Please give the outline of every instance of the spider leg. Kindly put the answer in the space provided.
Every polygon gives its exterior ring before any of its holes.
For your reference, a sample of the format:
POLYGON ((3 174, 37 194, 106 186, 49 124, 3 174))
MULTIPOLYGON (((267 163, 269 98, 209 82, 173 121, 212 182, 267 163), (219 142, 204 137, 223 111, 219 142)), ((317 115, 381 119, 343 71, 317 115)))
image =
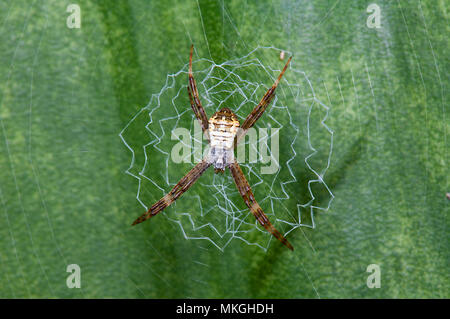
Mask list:
POLYGON ((202 161, 193 168, 177 183, 171 191, 158 201, 154 205, 150 207, 148 211, 134 221, 132 225, 138 224, 154 216, 163 210, 170 205, 175 201, 194 184, 197 180, 206 170, 211 164, 205 161, 202 161))
POLYGON ((267 217, 254 197, 253 193, 248 182, 245 177, 237 161, 235 161, 228 166, 230 170, 240 194, 249 208, 252 213, 260 224, 276 238, 282 243, 290 249, 294 250, 293 246, 289 243, 285 237, 272 225, 267 217))
POLYGON ((269 88, 257 106, 253 110, 246 118, 241 126, 241 128, 238 132, 235 145, 237 145, 237 143, 247 132, 255 123, 262 115, 273 98, 275 94, 275 91, 290 62, 292 58, 291 56, 287 62, 283 69, 274 83, 271 88, 269 88))
POLYGON ((188 92, 190 101, 192 109, 200 124, 204 133, 208 133, 208 119, 206 115, 205 111, 202 106, 196 84, 193 74, 192 69, 192 65, 193 45, 191 45, 189 63, 189 71, 188 92))

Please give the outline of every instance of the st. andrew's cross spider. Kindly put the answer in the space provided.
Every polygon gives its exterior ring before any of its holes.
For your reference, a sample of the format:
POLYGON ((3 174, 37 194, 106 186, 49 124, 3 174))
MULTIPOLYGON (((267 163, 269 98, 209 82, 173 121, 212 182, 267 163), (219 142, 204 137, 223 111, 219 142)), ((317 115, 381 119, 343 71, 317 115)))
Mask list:
POLYGON ((228 108, 223 108, 218 111, 208 120, 205 111, 202 106, 192 70, 192 64, 193 44, 190 49, 189 68, 188 90, 191 106, 201 126, 204 133, 208 138, 210 146, 209 153, 178 182, 171 191, 149 208, 144 214, 134 221, 132 225, 138 224, 156 215, 174 202, 195 183, 202 174, 213 164, 216 173, 223 173, 226 168, 229 168, 236 185, 245 203, 257 220, 262 226, 282 243, 293 251, 293 247, 287 240, 271 223, 256 200, 248 182, 245 177, 234 155, 234 150, 237 144, 240 140, 262 115, 273 98, 276 89, 292 58, 291 56, 271 88, 270 87, 259 103, 246 118, 241 127, 236 115, 228 108))

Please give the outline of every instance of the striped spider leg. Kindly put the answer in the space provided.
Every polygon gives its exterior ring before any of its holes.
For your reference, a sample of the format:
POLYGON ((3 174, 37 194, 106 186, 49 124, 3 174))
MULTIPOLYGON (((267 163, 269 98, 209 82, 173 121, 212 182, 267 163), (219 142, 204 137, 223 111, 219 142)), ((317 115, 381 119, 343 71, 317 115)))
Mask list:
POLYGON ((175 186, 172 190, 153 205, 142 215, 134 221, 132 225, 138 224, 154 216, 163 210, 170 205, 175 201, 195 183, 198 179, 212 164, 205 161, 202 161, 192 168, 175 186))
POLYGON ((199 94, 197 89, 196 82, 193 75, 192 69, 192 65, 193 45, 191 45, 189 63, 189 68, 188 93, 191 105, 191 107, 201 126, 203 131, 207 136, 208 130, 208 119, 200 101, 199 94))
POLYGON ((239 165, 236 160, 231 164, 230 163, 229 168, 239 192, 247 206, 260 224, 277 239, 291 250, 294 250, 293 246, 289 243, 285 237, 272 225, 267 216, 262 209, 256 200, 248 182, 245 177, 239 165))
POLYGON ((275 91, 290 62, 293 57, 290 57, 278 77, 275 81, 271 88, 270 87, 261 100, 258 104, 246 118, 239 131, 236 137, 236 141, 235 146, 239 143, 240 139, 243 138, 248 131, 256 122, 262 115, 272 100, 275 94, 275 91))
POLYGON ((241 128, 237 116, 228 108, 223 108, 217 112, 208 120, 201 103, 192 70, 192 62, 193 46, 191 46, 189 64, 188 93, 192 108, 196 117, 200 123, 203 131, 208 137, 208 141, 210 145, 209 152, 204 159, 188 172, 175 186, 172 190, 148 209, 144 214, 134 221, 132 225, 138 224, 156 215, 174 202, 195 183, 202 174, 213 164, 216 173, 223 173, 225 168, 229 168, 236 185, 245 203, 260 224, 269 232, 282 243, 290 249, 293 250, 292 246, 271 223, 260 207, 255 198, 248 182, 234 156, 234 149, 237 143, 262 115, 274 96, 275 90, 283 75, 287 68, 291 58, 288 61, 276 81, 263 97, 261 101, 247 117, 244 122, 241 128))

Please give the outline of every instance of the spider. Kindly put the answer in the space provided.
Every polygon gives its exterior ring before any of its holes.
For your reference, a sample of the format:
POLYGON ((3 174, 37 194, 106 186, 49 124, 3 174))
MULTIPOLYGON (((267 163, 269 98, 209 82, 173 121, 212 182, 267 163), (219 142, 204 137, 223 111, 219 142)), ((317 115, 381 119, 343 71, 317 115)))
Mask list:
POLYGON ((214 166, 215 173, 223 173, 227 167, 230 171, 239 192, 247 206, 260 224, 269 232, 282 243, 293 251, 293 247, 287 240, 271 223, 256 200, 248 182, 245 177, 237 161, 234 156, 234 150, 239 141, 262 115, 273 98, 276 89, 292 58, 291 56, 271 88, 270 87, 259 103, 247 117, 241 126, 236 115, 228 108, 223 108, 218 111, 208 120, 205 111, 202 106, 192 70, 192 64, 193 44, 190 49, 188 84, 188 93, 192 109, 201 126, 203 131, 209 142, 210 146, 208 154, 179 181, 173 188, 173 189, 148 209, 148 211, 134 221, 132 225, 138 224, 158 214, 175 201, 193 185, 199 178, 211 165, 214 166))

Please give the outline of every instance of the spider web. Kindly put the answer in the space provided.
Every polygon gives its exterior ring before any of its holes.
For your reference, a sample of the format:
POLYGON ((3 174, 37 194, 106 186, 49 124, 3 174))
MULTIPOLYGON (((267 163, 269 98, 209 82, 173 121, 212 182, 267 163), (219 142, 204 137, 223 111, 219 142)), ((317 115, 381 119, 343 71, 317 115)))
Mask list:
MULTIPOLYGON (((304 72, 295 68, 295 57, 277 89, 277 94, 263 115, 255 125, 256 140, 247 137, 244 142, 246 158, 240 164, 258 202, 276 228, 286 235, 300 227, 315 228, 314 216, 317 212, 328 210, 334 197, 324 178, 329 167, 333 149, 333 131, 325 124, 330 109, 316 97, 312 84, 304 72), (272 165, 279 167, 268 174, 263 168, 272 165), (277 128, 279 136, 279 146, 276 139, 277 128), (315 194, 327 194, 322 197, 315 194)), ((158 93, 153 94, 149 103, 130 119, 119 135, 124 144, 131 151, 131 164, 125 172, 135 178, 137 183, 136 198, 145 210, 170 190, 201 158, 196 147, 202 146, 203 152, 207 144, 198 129, 198 123, 191 109, 187 92, 188 63, 177 72, 167 75, 166 81, 158 93), (173 154, 174 147, 179 142, 191 150, 182 156, 182 162, 174 161, 173 154), (188 140, 175 136, 173 131, 183 127, 191 134, 188 140)), ((223 175, 216 174, 211 167, 180 199, 159 214, 159 218, 167 218, 177 225, 186 239, 208 241, 220 250, 225 249, 234 238, 249 244, 267 250, 274 238, 264 228, 259 225, 240 197, 228 169, 223 175)), ((212 60, 201 58, 193 61, 193 68, 201 100, 208 117, 221 108, 228 107, 236 113, 241 123, 256 105, 278 75, 287 60, 281 61, 283 54, 287 57, 291 54, 279 48, 259 46, 244 56, 217 64, 212 60)), ((157 223, 156 217, 149 222, 157 223)))

